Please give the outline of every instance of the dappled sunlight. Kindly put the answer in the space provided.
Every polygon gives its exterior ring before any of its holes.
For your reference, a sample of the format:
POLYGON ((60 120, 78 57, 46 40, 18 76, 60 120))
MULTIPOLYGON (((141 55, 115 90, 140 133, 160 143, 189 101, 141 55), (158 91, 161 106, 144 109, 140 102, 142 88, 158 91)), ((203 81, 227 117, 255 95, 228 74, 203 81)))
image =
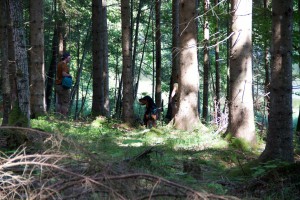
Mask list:
MULTIPOLYGON (((100 173, 107 170, 114 174, 118 173, 122 177, 129 173, 133 173, 132 177, 146 177, 150 176, 154 178, 158 176, 167 180, 172 180, 193 188, 199 191, 204 191, 223 195, 228 194, 227 191, 234 189, 229 184, 238 184, 230 180, 238 177, 244 179, 254 173, 260 173, 260 167, 256 165, 248 165, 254 162, 259 155, 252 149, 245 151, 242 143, 234 142, 234 137, 230 140, 222 138, 221 133, 217 133, 213 127, 209 127, 201 126, 193 131, 182 131, 174 129, 170 126, 159 126, 156 128, 147 129, 140 126, 134 128, 126 126, 119 121, 100 117, 90 121, 83 122, 66 120, 62 121, 51 117, 47 118, 32 120, 33 128, 41 130, 52 130, 48 134, 59 136, 63 142, 59 142, 61 151, 67 153, 68 157, 75 158, 82 163, 80 165, 73 162, 72 168, 80 167, 84 169, 88 168, 90 173, 100 173), (139 174, 134 174, 134 172, 139 172, 139 174)), ((107 173, 105 176, 110 177, 107 173)))

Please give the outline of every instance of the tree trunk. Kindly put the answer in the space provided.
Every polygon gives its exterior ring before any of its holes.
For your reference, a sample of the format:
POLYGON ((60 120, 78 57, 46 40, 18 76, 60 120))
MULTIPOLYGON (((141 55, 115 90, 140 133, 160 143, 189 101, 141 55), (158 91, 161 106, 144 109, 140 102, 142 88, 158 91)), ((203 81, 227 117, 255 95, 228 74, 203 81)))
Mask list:
POLYGON ((270 95, 270 100, 269 123, 267 136, 266 147, 260 158, 262 161, 278 159, 292 162, 294 161, 293 150, 293 136, 292 103, 292 32, 293 0, 287 0, 285 1, 272 1, 272 39, 271 62, 271 72, 270 95))
MULTIPOLYGON (((226 52, 226 62, 227 68, 226 85, 226 104, 228 104, 229 100, 230 92, 230 53, 231 43, 231 39, 228 39, 226 42, 227 49, 226 52)), ((230 26, 231 28, 230 14, 228 14, 227 21, 227 37, 230 37, 231 33, 232 35, 230 26)), ((227 3, 227 13, 230 13, 230 3, 227 3)), ((226 105, 228 107, 230 106, 225 104, 224 109, 226 105)))
POLYGON ((123 67, 122 75, 123 79, 123 95, 122 106, 123 110, 122 115, 122 119, 125 123, 132 124, 134 120, 134 116, 133 105, 134 101, 133 96, 134 91, 133 90, 132 68, 131 63, 131 43, 130 45, 131 38, 130 9, 129 0, 121 0, 121 10, 122 32, 122 45, 123 67))
POLYGON ((95 116, 101 115, 104 102, 103 96, 104 96, 103 80, 102 77, 103 71, 102 60, 103 50, 103 46, 101 38, 101 30, 102 26, 101 19, 102 15, 101 11, 102 1, 100 0, 93 0, 92 3, 92 32, 93 42, 92 46, 93 62, 93 88, 92 109, 92 115, 95 116))
POLYGON ((134 99, 136 99, 138 88, 138 78, 135 78, 140 75, 138 73, 136 76, 136 58, 138 42, 139 30, 139 26, 141 15, 141 10, 143 5, 143 1, 139 1, 139 5, 136 20, 136 25, 134 37, 133 53, 132 56, 132 66, 134 77, 134 99))
MULTIPOLYGON (((48 111, 51 109, 53 92, 55 76, 56 70, 56 66, 58 62, 59 52, 59 41, 58 39, 59 35, 58 20, 56 19, 57 13, 57 4, 56 0, 54 0, 53 5, 54 3, 54 7, 53 14, 55 16, 54 27, 52 42, 51 55, 52 56, 50 64, 47 71, 46 88, 46 110, 48 111)), ((55 104, 55 99, 54 102, 55 104)))
MULTIPOLYGON (((209 43, 209 36, 210 38, 209 31, 209 25, 208 18, 209 17, 205 16, 203 31, 204 31, 204 54, 203 73, 203 98, 202 117, 204 122, 208 122, 208 111, 209 87, 209 72, 210 68, 209 51, 208 47, 209 43)), ((207 16, 207 13, 209 9, 210 1, 208 0, 204 0, 204 12, 207 16)))
POLYGON ((9 14, 12 24, 12 39, 14 51, 14 58, 16 69, 16 73, 14 79, 16 85, 17 97, 17 101, 13 105, 13 110, 10 114, 9 119, 9 124, 19 126, 26 127, 30 127, 30 99, 29 82, 29 78, 27 56, 27 51, 25 41, 25 33, 23 25, 23 10, 21 1, 9 1, 9 14))
MULTIPOLYGON (((220 108, 220 74, 219 57, 219 20, 217 16, 216 19, 216 26, 215 30, 216 34, 216 38, 215 55, 215 74, 216 78, 215 79, 216 84, 215 90, 216 88, 215 94, 215 99, 214 97, 215 104, 215 108, 214 106, 215 112, 215 122, 216 124, 220 124, 220 119, 221 115, 220 108)), ((219 4, 219 0, 215 0, 215 6, 217 6, 217 10, 219 9, 218 2, 219 4)))
POLYGON ((174 124, 176 128, 184 130, 192 130, 200 124, 198 109, 198 102, 199 80, 198 66, 197 53, 197 31, 195 19, 196 15, 196 4, 195 0, 180 0, 180 16, 179 14, 180 24, 179 29, 181 34, 180 35, 180 56, 179 79, 179 99, 178 112, 174 119, 174 124))
MULTIPOLYGON (((58 29, 55 25, 52 41, 52 56, 49 68, 47 73, 46 90, 46 110, 49 111, 53 102, 52 101, 53 90, 55 77, 57 61, 58 61, 58 29)), ((54 101, 55 103, 55 100, 54 101)))
POLYGON ((110 116, 110 109, 109 90, 109 79, 108 60, 108 37, 107 18, 107 4, 106 0, 102 0, 101 12, 102 16, 101 19, 103 20, 101 21, 102 25, 101 27, 102 29, 101 33, 102 37, 103 52, 102 57, 103 67, 102 65, 103 71, 102 75, 103 83, 103 104, 102 115, 108 117, 110 116))
POLYGON ((7 32, 8 24, 8 10, 6 1, 0 1, 0 14, 1 12, 0 21, 0 35, 1 51, 0 49, 1 55, 1 87, 3 102, 2 101, 3 111, 3 116, 2 125, 8 125, 8 121, 9 113, 11 109, 11 100, 10 95, 11 91, 9 79, 9 72, 8 51, 8 39, 7 41, 8 35, 8 30, 7 32))
POLYGON ((158 108, 161 107, 161 102, 162 98, 161 97, 162 93, 161 82, 161 38, 160 19, 160 14, 161 4, 161 0, 156 0, 155 5, 155 30, 156 34, 155 37, 156 55, 156 81, 155 98, 155 102, 158 108))
MULTIPOLYGON (((268 40, 264 42, 264 64, 265 74, 264 87, 264 91, 265 95, 264 102, 265 108, 264 106, 264 111, 262 127, 263 128, 265 124, 265 120, 268 115, 270 99, 269 93, 270 75, 270 67, 269 52, 269 46, 270 40, 268 39, 268 40)), ((268 0, 264 0, 264 15, 267 19, 268 15, 268 11, 269 12, 267 5, 268 7, 268 0)), ((265 35, 266 38, 268 38, 268 37, 269 36, 265 35)), ((266 33, 264 34, 269 34, 267 33, 266 33)))
POLYGON ((229 108, 229 132, 234 137, 242 139, 252 144, 256 143, 254 117, 253 105, 252 88, 252 1, 231 0, 231 8, 232 16, 231 27, 233 34, 231 38, 230 61, 230 85, 229 108))
POLYGON ((171 120, 173 119, 177 111, 176 108, 176 102, 174 97, 172 100, 172 92, 174 88, 174 83, 178 83, 178 79, 179 59, 179 0, 172 0, 172 69, 170 82, 169 101, 168 108, 166 116, 166 119, 170 121, 171 120))
POLYGON ((30 97, 31 103, 31 116, 34 118, 46 114, 45 91, 45 78, 44 55, 44 29, 43 12, 44 14, 43 7, 43 0, 30 0, 30 41, 31 45, 30 56, 30 89, 31 99, 30 97))

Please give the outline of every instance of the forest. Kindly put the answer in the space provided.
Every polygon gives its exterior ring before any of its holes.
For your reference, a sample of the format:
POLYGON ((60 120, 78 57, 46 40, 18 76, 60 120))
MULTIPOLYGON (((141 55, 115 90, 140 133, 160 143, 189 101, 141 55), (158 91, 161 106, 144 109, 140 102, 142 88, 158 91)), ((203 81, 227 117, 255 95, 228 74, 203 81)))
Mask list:
POLYGON ((105 0, 0 0, 0 60, 1 78, 0 115, 1 119, 0 134, 0 199, 300 199, 300 119, 299 77, 300 55, 299 37, 300 25, 300 1, 283 0, 105 0), (72 88, 59 90, 64 75, 72 78, 72 88), (149 97, 153 102, 141 103, 149 97), (61 68, 63 62, 67 68, 61 68))

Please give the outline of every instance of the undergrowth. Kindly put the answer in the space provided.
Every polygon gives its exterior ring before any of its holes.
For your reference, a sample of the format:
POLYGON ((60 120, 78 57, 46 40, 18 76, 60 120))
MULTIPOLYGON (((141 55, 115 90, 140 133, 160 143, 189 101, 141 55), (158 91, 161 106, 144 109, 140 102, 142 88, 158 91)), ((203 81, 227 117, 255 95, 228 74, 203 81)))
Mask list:
MULTIPOLYGON (((287 184, 280 192, 276 191, 278 185, 268 185, 268 189, 254 190, 253 182, 267 175, 273 170, 287 165, 279 162, 259 164, 255 161, 260 153, 259 150, 246 148, 244 143, 239 143, 226 140, 216 133, 212 127, 204 127, 192 132, 180 131, 167 126, 159 126, 158 128, 146 129, 144 127, 130 128, 118 121, 99 117, 95 120, 79 121, 57 120, 55 117, 49 116, 30 121, 33 128, 56 134, 61 134, 65 137, 77 143, 84 149, 97 158, 103 163, 125 163, 128 168, 136 172, 141 172, 163 177, 169 180, 183 184, 193 188, 199 191, 204 191, 220 195, 234 195, 242 198, 261 197, 265 199, 271 198, 276 199, 296 199, 295 196, 291 196, 291 189, 294 193, 299 187, 299 178, 296 186, 287 184), (243 189, 249 187, 247 191, 243 189)), ((63 150, 73 154, 78 157, 83 157, 87 155, 81 155, 79 150, 66 146, 63 150)))

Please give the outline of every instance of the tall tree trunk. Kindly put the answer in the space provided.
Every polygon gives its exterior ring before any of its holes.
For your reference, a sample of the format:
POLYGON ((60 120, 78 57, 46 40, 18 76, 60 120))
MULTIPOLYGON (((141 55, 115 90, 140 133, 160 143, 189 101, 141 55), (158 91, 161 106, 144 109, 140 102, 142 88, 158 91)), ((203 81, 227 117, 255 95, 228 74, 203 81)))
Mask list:
POLYGON ((267 135, 266 148, 260 157, 261 161, 278 159, 292 162, 294 161, 293 150, 293 136, 292 103, 292 33, 293 1, 291 0, 280 1, 272 1, 272 38, 271 61, 271 72, 270 95, 270 100, 269 123, 267 135))
POLYGON ((130 45, 131 38, 131 34, 130 13, 130 9, 129 0, 121 0, 121 10, 122 32, 122 45, 123 67, 122 75, 123 79, 123 95, 122 106, 123 110, 122 115, 122 119, 125 123, 132 124, 134 120, 134 114, 133 105, 134 101, 133 96, 134 91, 133 90, 132 68, 131 61, 131 43, 130 45))
POLYGON ((17 91, 17 101, 13 105, 13 112, 10 113, 9 120, 9 125, 14 125, 28 127, 30 126, 30 100, 29 79, 28 66, 27 55, 27 51, 25 41, 25 33, 23 25, 23 10, 21 1, 9 1, 9 14, 12 24, 12 39, 14 50, 14 57, 13 61, 15 61, 16 69, 16 73, 14 78, 17 91))
POLYGON ((179 59, 179 0, 172 0, 172 69, 170 81, 169 102, 166 117, 169 121, 173 119, 177 111, 176 108, 176 103, 175 99, 176 98, 172 99, 172 92, 174 88, 174 84, 177 83, 178 85, 178 79, 179 59))
POLYGON ((10 81, 9 77, 10 77, 9 71, 8 48, 8 39, 7 41, 8 35, 8 6, 6 1, 0 1, 0 35, 1 51, 0 49, 1 55, 1 88, 3 100, 2 104, 3 106, 3 116, 2 125, 8 125, 9 111, 10 113, 11 107, 11 94, 10 81))
POLYGON ((108 117, 110 116, 110 109, 109 90, 109 79, 108 60, 108 37, 107 18, 107 4, 106 0, 102 0, 101 12, 102 16, 101 18, 102 20, 102 32, 101 30, 102 36, 103 52, 102 56, 103 64, 102 68, 103 68, 102 78, 103 80, 103 108, 102 115, 108 117))
POLYGON ((155 102, 158 108, 161 107, 161 102, 162 98, 161 97, 162 93, 161 84, 161 38, 160 19, 160 14, 161 4, 161 0, 156 0, 155 7, 155 27, 156 33, 155 37, 156 55, 156 81, 155 98, 155 102))
MULTIPOLYGON (((203 31, 204 31, 204 54, 203 73, 203 98, 202 117, 204 122, 207 122, 208 120, 208 110, 209 88, 209 72, 210 68, 209 51, 208 47, 209 43, 209 36, 210 38, 209 31, 209 23, 208 18, 209 17, 205 16, 203 31)), ((207 13, 209 9, 210 1, 208 0, 204 0, 204 12, 207 16, 207 13)))
POLYGON ((254 117, 253 105, 252 88, 252 1, 231 0, 231 11, 232 15, 231 24, 231 31, 234 33, 231 38, 230 61, 230 85, 229 108, 229 125, 228 130, 232 135, 234 137, 242 139, 252 144, 256 143, 254 117))
MULTIPOLYGON (((298 141, 297 141, 300 146, 300 108, 299 106, 298 117, 296 129, 296 132, 298 137, 298 141)), ((298 47, 298 65, 299 69, 300 70, 300 47, 298 47)), ((298 0, 298 14, 300 17, 300 0, 298 0)), ((298 30, 300 33, 300 18, 298 21, 298 30)), ((299 70, 299 73, 300 73, 300 71, 299 70)))
MULTIPOLYGON (((227 68, 226 85, 226 104, 229 104, 230 88, 230 55, 231 41, 233 40, 229 39, 226 42, 227 49, 226 54, 226 62, 227 68)), ((230 37, 232 33, 230 29, 231 29, 230 26, 231 28, 230 14, 228 14, 227 21, 227 37, 230 37)), ((231 3, 227 3, 227 13, 230 13, 230 7, 231 3)), ((229 107, 229 105, 225 105, 224 108, 227 106, 229 107)))
MULTIPOLYGON (((52 101, 54 83, 56 70, 56 66, 58 61, 58 29, 55 24, 55 26, 52 41, 52 56, 49 68, 47 73, 46 90, 46 110, 49 111, 53 102, 52 101)), ((55 103, 55 100, 54 101, 55 103)))
MULTIPOLYGON (((264 42, 264 50, 265 48, 264 55, 264 63, 265 73, 264 90, 265 95, 264 102, 265 106, 264 110, 263 123, 265 120, 266 116, 268 116, 269 107, 270 99, 269 93, 270 75, 270 69, 269 53, 269 40, 268 40, 264 42)), ((264 15, 267 19, 268 15, 268 7, 267 9, 268 0, 264 0, 264 15)), ((268 37, 267 35, 264 37, 268 37)), ((263 124, 264 126, 264 123, 263 124)))
MULTIPOLYGON (((53 5, 54 5, 53 14, 55 18, 54 24, 53 39, 52 37, 51 59, 50 66, 48 67, 46 79, 46 109, 48 112, 51 108, 51 105, 54 103, 52 102, 53 96, 53 91, 55 79, 56 69, 59 57, 59 32, 57 16, 57 2, 58 1, 54 0, 53 5)), ((55 104, 55 99, 54 102, 55 104)))
POLYGON ((102 60, 103 46, 101 38, 101 30, 102 26, 101 22, 102 12, 101 8, 102 4, 102 0, 93 0, 92 3, 92 32, 93 42, 92 46, 93 62, 93 88, 92 109, 92 115, 95 116, 101 115, 104 103, 104 98, 103 100, 104 92, 102 75, 103 73, 103 68, 102 64, 103 64, 102 60))
POLYGON ((180 16, 179 14, 180 24, 179 29, 181 34, 180 35, 180 57, 179 80, 179 99, 178 112, 174 119, 174 124, 176 128, 184 130, 191 130, 198 126, 200 122, 199 118, 198 107, 199 76, 198 70, 197 49, 197 30, 195 18, 196 16, 196 4, 195 0, 180 0, 180 16))
POLYGON ((45 93, 45 78, 44 55, 44 23, 43 19, 44 13, 43 8, 44 8, 43 4, 43 0, 30 0, 30 41, 31 45, 30 56, 30 89, 31 99, 30 97, 31 103, 31 116, 34 118, 45 114, 46 110, 45 93))
MULTIPOLYGON (((215 123, 218 124, 220 123, 220 118, 221 114, 220 109, 220 75, 219 56, 219 19, 217 15, 216 20, 216 28, 215 26, 216 37, 215 56, 215 71, 216 81, 215 79, 216 84, 215 98, 214 97, 215 104, 215 108, 214 106, 215 112, 215 123)), ((219 10, 219 5, 218 7, 219 1, 220 0, 215 0, 215 6, 217 6, 217 10, 219 10)))
POLYGON ((139 25, 141 16, 141 12, 143 4, 143 1, 139 1, 139 5, 136 20, 136 25, 134 37, 133 53, 132 56, 132 67, 134 75, 134 99, 136 99, 138 88, 138 78, 135 77, 140 75, 138 73, 136 76, 136 55, 138 43, 139 29, 139 25))

